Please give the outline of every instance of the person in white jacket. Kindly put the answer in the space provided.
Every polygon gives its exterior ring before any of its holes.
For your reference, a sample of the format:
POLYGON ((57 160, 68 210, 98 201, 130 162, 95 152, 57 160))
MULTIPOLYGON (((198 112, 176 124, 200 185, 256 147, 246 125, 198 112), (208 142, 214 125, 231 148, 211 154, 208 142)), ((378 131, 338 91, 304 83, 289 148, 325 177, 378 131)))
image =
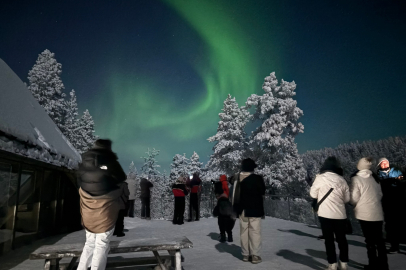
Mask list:
POLYGON ((355 216, 358 220, 361 226, 365 239, 369 264, 363 268, 366 269, 370 269, 389 270, 386 250, 385 243, 382 236, 382 230, 384 217, 381 200, 382 200, 382 192, 377 175, 375 178, 371 170, 374 160, 370 157, 365 157, 360 159, 357 165, 358 172, 351 178, 351 204, 356 207, 354 209, 355 216))
POLYGON ((350 194, 348 184, 342 176, 343 175, 343 171, 339 162, 335 156, 326 159, 320 171, 320 174, 316 176, 310 191, 311 197, 320 201, 329 191, 332 187, 333 190, 320 205, 318 210, 318 214, 323 235, 325 239, 325 243, 327 258, 329 265, 327 270, 343 269, 344 270, 348 269, 348 263, 349 259, 348 252, 348 244, 345 231, 347 214, 346 216, 345 204, 350 201, 350 194), (340 252, 338 264, 337 262, 337 258, 334 238, 336 239, 340 252))

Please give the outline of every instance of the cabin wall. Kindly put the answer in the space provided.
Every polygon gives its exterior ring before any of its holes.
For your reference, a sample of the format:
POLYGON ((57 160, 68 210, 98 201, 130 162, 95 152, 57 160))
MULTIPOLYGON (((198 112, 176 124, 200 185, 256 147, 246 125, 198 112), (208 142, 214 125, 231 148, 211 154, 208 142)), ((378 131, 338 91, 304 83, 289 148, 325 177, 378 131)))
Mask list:
POLYGON ((74 171, 69 170, 9 153, 0 151, 0 255, 40 238, 59 233, 68 232, 81 229, 80 218, 79 197, 76 185, 76 180, 74 171))

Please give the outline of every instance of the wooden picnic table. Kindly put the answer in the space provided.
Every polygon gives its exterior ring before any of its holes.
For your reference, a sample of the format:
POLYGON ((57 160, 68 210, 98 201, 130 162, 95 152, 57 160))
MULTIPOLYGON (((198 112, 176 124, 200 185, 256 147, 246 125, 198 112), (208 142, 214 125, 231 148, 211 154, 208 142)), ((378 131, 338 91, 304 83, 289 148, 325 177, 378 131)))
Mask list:
MULTIPOLYGON (((156 261, 162 270, 168 270, 162 258, 157 251, 167 250, 172 262, 172 266, 176 270, 182 270, 181 264, 182 260, 181 253, 181 249, 192 248, 194 244, 186 237, 177 237, 173 238, 164 238, 128 239, 124 239, 120 241, 110 241, 110 254, 152 251, 156 261)), ((29 258, 32 260, 45 259, 45 264, 44 269, 51 270, 59 270, 59 261, 63 258, 72 258, 66 270, 72 270, 81 254, 85 243, 79 243, 46 245, 39 248, 30 254, 29 258)), ((148 258, 143 258, 138 260, 142 261, 146 262, 148 258)), ((137 259, 133 257, 132 262, 136 263, 137 259)))

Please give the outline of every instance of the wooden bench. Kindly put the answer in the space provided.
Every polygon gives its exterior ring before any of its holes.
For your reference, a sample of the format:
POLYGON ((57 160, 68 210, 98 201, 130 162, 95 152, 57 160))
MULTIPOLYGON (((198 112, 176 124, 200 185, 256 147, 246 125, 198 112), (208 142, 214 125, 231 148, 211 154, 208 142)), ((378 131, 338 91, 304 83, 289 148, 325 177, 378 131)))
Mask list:
MULTIPOLYGON (((161 268, 163 270, 169 270, 164 263, 163 257, 159 255, 158 251, 163 250, 168 251, 171 261, 172 266, 176 270, 182 270, 181 264, 182 260, 180 249, 193 248, 193 243, 186 237, 181 237, 179 238, 172 238, 162 239, 158 238, 138 239, 124 239, 120 241, 110 241, 110 254, 111 254, 152 251, 157 263, 161 268)), ((44 269, 51 270, 59 270, 59 261, 63 258, 72 258, 72 259, 66 269, 68 270, 72 270, 81 254, 84 246, 84 242, 82 243, 46 245, 44 245, 29 255, 30 260, 46 259, 44 269)), ((151 257, 144 258, 139 258, 123 259, 123 264, 127 261, 126 265, 128 265, 128 260, 131 260, 132 265, 147 264, 152 264, 151 257)))

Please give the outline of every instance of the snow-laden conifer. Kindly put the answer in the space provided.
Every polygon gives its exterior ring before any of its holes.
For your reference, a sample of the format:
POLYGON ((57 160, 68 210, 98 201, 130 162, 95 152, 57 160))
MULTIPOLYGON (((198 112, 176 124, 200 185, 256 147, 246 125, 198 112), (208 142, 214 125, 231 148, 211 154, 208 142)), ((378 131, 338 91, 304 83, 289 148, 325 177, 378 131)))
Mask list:
POLYGON ((45 50, 37 57, 36 63, 28 73, 28 88, 39 103, 45 110, 64 135, 65 135, 64 119, 65 115, 64 96, 65 98, 64 90, 64 86, 60 77, 62 70, 62 65, 56 61, 55 54, 50 52, 49 50, 45 50))
POLYGON ((203 163, 199 161, 199 155, 195 152, 194 152, 190 159, 188 170, 190 174, 198 173, 200 176, 203 163))
POLYGON ((94 142, 98 139, 96 135, 94 135, 95 131, 94 129, 95 125, 93 120, 92 117, 87 109, 86 109, 83 114, 79 121, 79 128, 78 126, 79 134, 80 138, 81 137, 82 141, 81 145, 77 146, 79 147, 78 152, 82 153, 86 151, 93 146, 94 142))
POLYGON ((70 93, 70 99, 65 102, 66 115, 65 116, 65 135, 71 143, 76 149, 80 149, 83 144, 84 144, 84 140, 82 136, 81 137, 80 126, 80 122, 78 118, 78 111, 76 95, 74 90, 73 89, 70 93))
POLYGON ((158 156, 160 151, 154 148, 150 151, 149 147, 147 152, 144 153, 148 154, 144 157, 140 158, 144 159, 144 163, 142 166, 141 170, 145 176, 149 179, 151 179, 160 175, 158 168, 161 166, 157 164, 156 156, 158 156))
POLYGON ((304 128, 303 124, 299 122, 299 118, 303 115, 303 111, 297 107, 297 101, 292 98, 297 94, 295 92, 296 86, 295 82, 287 82, 282 79, 279 85, 274 72, 266 77, 262 88, 264 91, 263 95, 258 95, 254 94, 249 97, 246 103, 247 108, 255 107, 256 111, 254 115, 254 120, 258 120, 262 123, 252 134, 249 138, 249 155, 256 161, 259 166, 257 172, 265 177, 269 184, 285 188, 288 193, 294 194, 303 192, 303 186, 306 175, 301 157, 299 156, 294 139, 297 134, 303 132, 304 128))
POLYGON ((171 164, 170 178, 173 182, 174 181, 181 175, 186 176, 189 174, 189 161, 186 156, 186 154, 182 155, 178 154, 176 154, 173 159, 173 161, 171 164))
POLYGON ((250 114, 245 107, 240 107, 234 98, 229 94, 224 102, 224 105, 222 111, 219 115, 220 119, 216 135, 213 136, 208 139, 211 142, 216 142, 213 148, 214 153, 210 157, 207 167, 208 171, 215 172, 215 174, 225 174, 230 175, 235 173, 238 171, 246 149, 246 134, 244 130, 245 127, 250 118, 250 114))

